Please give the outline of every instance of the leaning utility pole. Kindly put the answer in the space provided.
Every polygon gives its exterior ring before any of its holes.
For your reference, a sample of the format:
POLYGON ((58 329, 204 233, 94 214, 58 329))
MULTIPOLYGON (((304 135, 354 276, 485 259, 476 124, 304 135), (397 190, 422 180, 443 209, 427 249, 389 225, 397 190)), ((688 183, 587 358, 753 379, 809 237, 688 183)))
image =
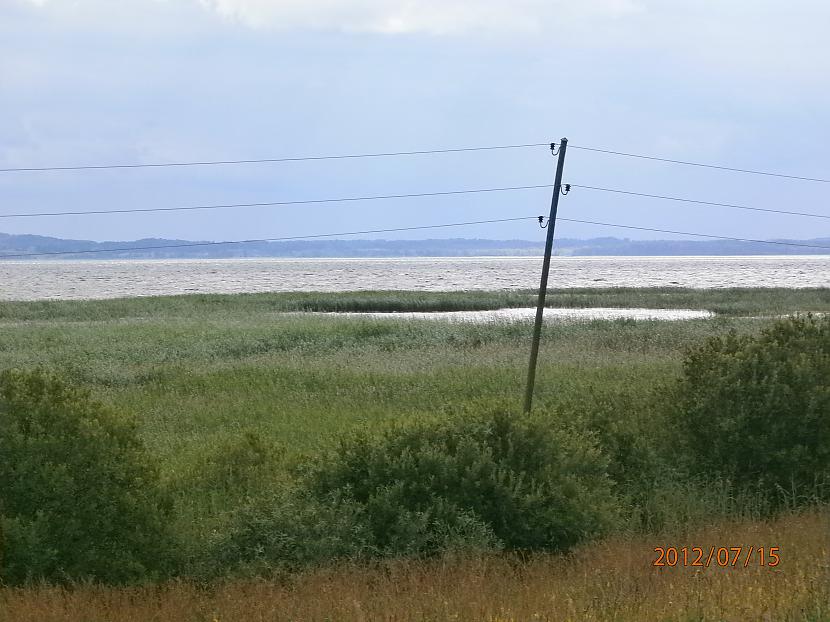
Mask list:
MULTIPOLYGON (((548 221, 546 242, 536 314, 532 342, 524 405, 524 412, 529 413, 531 409, 535 382, 536 367, 538 355, 549 272, 557 212, 562 185, 562 180, 565 156, 568 142, 568 138, 562 138, 560 142, 555 180, 551 202, 550 215, 548 221)), ((556 144, 552 142, 551 147, 552 153, 555 153, 556 144)))

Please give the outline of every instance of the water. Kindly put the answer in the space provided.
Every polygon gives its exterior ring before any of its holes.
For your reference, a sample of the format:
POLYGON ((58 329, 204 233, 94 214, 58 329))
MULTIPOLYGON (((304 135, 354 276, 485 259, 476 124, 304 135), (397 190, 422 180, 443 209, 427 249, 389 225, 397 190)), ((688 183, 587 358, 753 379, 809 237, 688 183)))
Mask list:
MULTIPOLYGON (((541 257, 473 257, 468 258, 304 259, 149 260, 0 262, 0 300, 91 299, 197 293, 223 293, 289 291, 410 290, 434 291, 465 290, 529 289, 538 288, 541 257)), ((643 287, 670 286, 702 288, 747 287, 776 287, 797 288, 830 286, 830 256, 743 256, 739 257, 554 257, 551 264, 550 287, 643 287)))
MULTIPOLYGON (((529 323, 535 318, 536 308, 510 308, 497 310, 479 311, 426 312, 387 312, 305 313, 305 315, 314 315, 379 319, 407 319, 447 321, 453 323, 529 323)), ((546 322, 575 322, 597 320, 631 319, 636 320, 680 320, 697 319, 713 317, 714 313, 704 310, 672 309, 616 308, 597 308, 545 308, 544 318, 546 322)))

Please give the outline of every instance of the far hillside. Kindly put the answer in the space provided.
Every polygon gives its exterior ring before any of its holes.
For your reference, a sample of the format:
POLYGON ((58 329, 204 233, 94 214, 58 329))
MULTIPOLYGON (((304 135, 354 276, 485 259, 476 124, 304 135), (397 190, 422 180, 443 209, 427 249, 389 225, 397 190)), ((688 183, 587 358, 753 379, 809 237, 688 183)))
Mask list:
MULTIPOLYGON (((500 240, 459 238, 415 240, 304 240, 277 242, 234 243, 155 238, 126 241, 109 241, 71 240, 33 235, 13 235, 0 233, 0 257, 22 259, 25 254, 45 254, 36 258, 75 259, 84 258, 111 259, 278 257, 294 258, 315 257, 408 257, 531 256, 543 254, 545 240, 500 240)), ((604 237, 584 240, 567 238, 555 239, 554 254, 564 256, 709 256, 742 255, 815 255, 830 254, 830 237, 801 240, 775 240, 771 243, 721 240, 702 241, 690 240, 638 240, 604 237)))

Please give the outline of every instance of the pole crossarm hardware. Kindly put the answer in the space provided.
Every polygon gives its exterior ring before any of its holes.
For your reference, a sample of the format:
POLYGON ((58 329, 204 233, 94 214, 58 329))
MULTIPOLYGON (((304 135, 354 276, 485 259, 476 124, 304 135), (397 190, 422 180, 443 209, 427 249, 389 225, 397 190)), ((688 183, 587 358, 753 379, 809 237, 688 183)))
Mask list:
POLYGON ((557 212, 560 196, 567 193, 570 187, 563 192, 562 181, 565 157, 568 143, 568 138, 562 138, 559 144, 551 143, 551 152, 558 157, 549 218, 548 217, 545 251, 542 269, 539 294, 535 319, 528 372, 527 383, 524 404, 524 413, 530 413, 535 382, 535 378, 545 303, 557 212), (558 145, 558 152, 555 150, 558 145))

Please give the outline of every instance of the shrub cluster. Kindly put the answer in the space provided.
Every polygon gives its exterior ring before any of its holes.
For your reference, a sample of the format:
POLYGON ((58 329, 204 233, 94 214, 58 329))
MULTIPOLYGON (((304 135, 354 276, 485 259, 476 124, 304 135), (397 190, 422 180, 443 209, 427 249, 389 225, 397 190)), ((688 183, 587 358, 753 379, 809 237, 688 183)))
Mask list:
POLYGON ((40 372, 6 371, 0 375, 0 545, 0 580, 11 585, 31 580, 65 581, 90 580, 121 582, 154 577, 163 571, 171 549, 165 524, 170 509, 158 493, 156 469, 139 441, 134 423, 89 398, 85 392, 70 388, 56 378, 40 372))
MULTIPOLYGON (((376 543, 382 548, 397 551, 422 538, 411 531, 451 531, 466 520, 479 522, 510 550, 566 550, 582 540, 602 532, 611 524, 615 505, 606 471, 607 461, 591 442, 575 433, 555 429, 541 420, 502 411, 484 415, 468 413, 389 428, 378 436, 363 432, 343 442, 335 453, 322 462, 312 477, 311 488, 317 495, 341 494, 366 508, 376 543)), ((415 552, 431 552, 428 536, 424 545, 415 548, 415 552)))
POLYGON ((771 493, 786 493, 788 499, 821 496, 821 482, 830 475, 830 317, 803 316, 778 321, 756 336, 729 335, 711 338, 688 353, 677 389, 677 415, 693 470, 704 475, 719 476, 739 485, 759 486, 771 493))
POLYGON ((426 556, 451 551, 511 550, 516 551, 565 551, 582 541, 607 531, 616 522, 618 506, 606 471, 608 462, 588 439, 573 432, 554 429, 540 420, 499 411, 491 414, 464 414, 391 427, 379 433, 361 431, 344 440, 305 475, 297 494, 256 502, 238 513, 232 532, 221 538, 214 555, 221 565, 273 570, 342 557, 426 556))

